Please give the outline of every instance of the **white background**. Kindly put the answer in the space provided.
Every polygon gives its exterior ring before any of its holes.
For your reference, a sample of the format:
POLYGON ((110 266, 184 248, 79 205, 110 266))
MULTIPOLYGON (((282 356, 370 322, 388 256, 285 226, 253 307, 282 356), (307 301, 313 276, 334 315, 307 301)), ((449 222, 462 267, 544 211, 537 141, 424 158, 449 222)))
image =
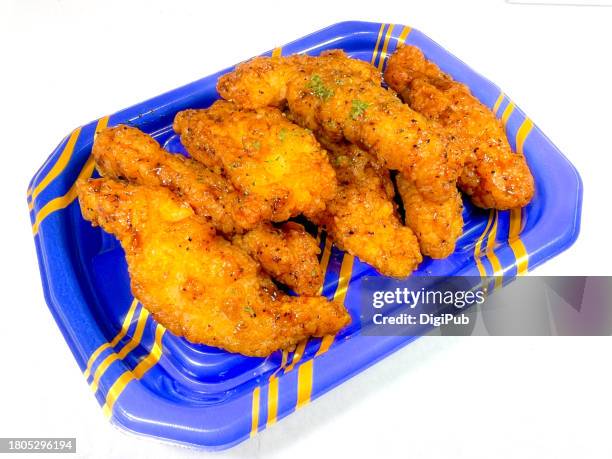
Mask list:
MULTIPOLYGON (((353 19, 409 24, 424 32, 502 87, 565 153, 580 171, 585 186, 582 235, 572 248, 535 272, 539 274, 611 275, 610 250, 611 89, 612 8, 532 6, 510 5, 501 0, 325 2, 255 1, 246 2, 116 1, 0 1, 0 126, 2 130, 1 239, 2 314, 0 318, 0 436, 77 436, 79 456, 140 458, 207 456, 203 453, 123 433, 105 421, 43 300, 26 202, 27 182, 62 137, 76 126, 134 104, 333 23, 353 19)), ((247 442, 217 456, 226 457, 334 457, 509 458, 612 458, 610 437, 612 341, 608 338, 430 338, 410 345, 247 442)))

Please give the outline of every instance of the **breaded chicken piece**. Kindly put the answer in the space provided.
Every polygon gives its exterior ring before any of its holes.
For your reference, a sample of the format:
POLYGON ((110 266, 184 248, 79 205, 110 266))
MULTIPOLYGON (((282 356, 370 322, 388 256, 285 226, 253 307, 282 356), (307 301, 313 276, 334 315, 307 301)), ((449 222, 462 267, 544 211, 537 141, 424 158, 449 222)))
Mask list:
POLYGON ((103 130, 97 135, 93 148, 93 155, 99 171, 103 176, 119 179, 126 179, 135 184, 167 187, 191 205, 195 212, 219 231, 229 237, 249 229, 245 236, 246 240, 267 240, 271 245, 262 245, 250 254, 262 265, 264 270, 299 294, 316 294, 322 282, 323 274, 317 259, 318 251, 313 251, 312 247, 318 247, 313 237, 304 230, 281 233, 268 222, 261 222, 266 213, 261 211, 260 201, 238 193, 227 179, 195 160, 168 153, 151 137, 135 128, 121 125, 103 130), (287 262, 287 252, 292 252, 291 261, 300 262, 300 267, 287 262), (301 274, 297 279, 295 273, 301 274), (280 253, 283 260, 278 259, 280 253))
POLYGON ((417 240, 411 229, 402 225, 396 210, 396 205, 393 200, 394 190, 388 170, 384 168, 368 153, 351 144, 336 144, 323 141, 323 145, 327 148, 338 177, 339 187, 336 197, 328 203, 326 211, 317 216, 314 220, 317 224, 324 226, 337 246, 376 268, 381 274, 398 278, 407 276, 414 271, 422 260, 417 240))
POLYGON ((428 199, 441 202, 453 196, 460 167, 446 150, 446 144, 435 126, 428 122, 426 118, 402 103, 394 92, 381 87, 382 77, 376 69, 365 62, 350 58, 340 50, 324 52, 321 56, 259 57, 242 64, 218 80, 217 89, 222 97, 244 107, 281 106, 286 104, 295 122, 335 142, 345 139, 372 153, 386 168, 399 170, 412 180, 418 188, 428 199))
POLYGON ((272 277, 300 294, 309 295, 316 295, 323 283, 323 273, 317 257, 320 252, 320 248, 313 237, 307 233, 303 226, 294 222, 287 222, 278 228, 270 227, 259 227, 242 235, 233 236, 232 242, 244 250, 261 263, 272 277))
POLYGON ((325 202, 335 194, 336 188, 335 173, 328 160, 326 153, 320 146, 311 132, 292 123, 276 108, 262 108, 255 110, 241 110, 228 101, 217 101, 210 108, 203 110, 187 110, 176 114, 174 129, 181 137, 181 141, 191 156, 213 167, 221 167, 236 188, 246 195, 258 199, 271 210, 270 219, 277 222, 302 214, 307 216, 316 214, 325 208, 325 202))
POLYGON ((462 213, 463 205, 460 193, 456 190, 455 195, 441 204, 429 201, 422 196, 411 181, 399 174, 396 178, 397 187, 405 208, 406 225, 414 231, 419 242, 420 248, 423 254, 435 259, 444 259, 454 252, 457 239, 463 234, 463 222, 462 213))
POLYGON ((97 167, 101 175, 145 185, 162 185, 177 193, 193 207, 197 214, 205 218, 217 229, 226 234, 239 233, 253 228, 265 220, 258 202, 250 197, 240 194, 226 179, 195 160, 166 152, 154 138, 133 127, 119 125, 99 132, 95 140, 92 151, 97 167))
POLYGON ((328 301, 322 297, 291 297, 279 292, 269 278, 262 274, 257 263, 242 250, 216 234, 215 228, 196 215, 189 205, 181 201, 170 191, 162 187, 140 186, 107 179, 96 179, 77 183, 77 189, 83 217, 118 237, 126 254, 133 294, 152 314, 155 319, 173 333, 194 342, 219 347, 231 352, 263 357, 279 349, 292 350, 297 343, 309 337, 336 333, 350 321, 350 317, 342 305, 328 301))
POLYGON ((470 196, 475 205, 485 208, 493 208, 502 210, 526 206, 534 195, 534 180, 523 155, 512 152, 502 124, 489 109, 476 99, 465 85, 454 81, 451 77, 443 72, 433 63, 426 60, 422 52, 414 46, 405 46, 394 53, 389 60, 385 73, 385 79, 391 88, 395 89, 412 108, 424 115, 429 119, 439 123, 448 130, 452 148, 459 151, 464 157, 465 164, 459 179, 459 187, 470 196))

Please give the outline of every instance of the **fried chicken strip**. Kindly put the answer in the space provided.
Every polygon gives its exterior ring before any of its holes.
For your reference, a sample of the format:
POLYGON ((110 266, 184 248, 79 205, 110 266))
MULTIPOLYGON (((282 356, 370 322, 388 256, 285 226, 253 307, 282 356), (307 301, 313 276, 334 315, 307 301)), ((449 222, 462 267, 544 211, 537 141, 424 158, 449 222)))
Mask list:
POLYGON ((133 293, 152 314, 155 319, 173 333, 194 342, 218 347, 251 356, 266 356, 278 349, 292 350, 297 343, 309 337, 336 333, 350 321, 350 317, 342 305, 328 301, 322 297, 291 297, 280 293, 269 278, 262 274, 257 263, 242 250, 216 234, 215 228, 196 215, 191 207, 167 189, 160 187, 133 185, 104 178, 78 182, 77 189, 83 217, 119 238, 126 255, 133 293))
POLYGON ((350 58, 340 50, 325 52, 320 56, 258 57, 240 65, 233 71, 221 77, 218 82, 217 88, 222 97, 244 107, 281 106, 286 104, 294 121, 320 135, 337 142, 345 139, 372 153, 386 168, 399 170, 414 182, 418 189, 428 199, 440 203, 454 195, 457 177, 460 169, 446 149, 446 143, 436 128, 423 116, 401 102, 393 91, 381 87, 382 77, 376 69, 365 62, 350 58))
POLYGON ((167 187, 191 205, 195 212, 222 233, 229 237, 249 230, 243 237, 245 242, 243 246, 262 266, 264 270, 299 294, 315 295, 323 282, 323 274, 317 259, 319 249, 314 239, 301 225, 293 224, 290 230, 277 229, 268 222, 262 222, 266 212, 261 212, 260 201, 238 193, 226 179, 195 160, 168 153, 151 137, 135 128, 126 126, 116 126, 102 131, 97 135, 93 148, 93 153, 98 169, 103 176, 119 179, 125 179, 136 184, 167 187))
POLYGON ((95 140, 92 151, 97 167, 101 175, 119 179, 124 179, 137 184, 167 187, 178 194, 192 206, 198 215, 202 216, 218 230, 225 234, 240 233, 255 227, 265 220, 265 212, 261 211, 259 203, 250 197, 238 193, 226 179, 195 160, 166 152, 154 138, 133 127, 119 125, 99 132, 95 140))
POLYGON ((368 153, 349 143, 339 144, 322 141, 323 145, 327 148, 339 181, 339 187, 335 198, 328 202, 327 209, 314 219, 315 223, 325 227, 336 244, 340 247, 376 268, 381 274, 398 278, 407 276, 414 271, 422 260, 417 240, 411 229, 402 225, 396 210, 393 185, 388 170, 383 167, 368 153))
POLYGON ((212 167, 221 168, 235 187, 248 196, 260 199, 271 210, 271 221, 283 221, 301 214, 308 216, 316 214, 325 208, 325 202, 336 193, 336 178, 325 151, 321 148, 312 133, 292 123, 277 108, 262 108, 255 110, 241 110, 228 101, 217 101, 210 108, 203 110, 187 110, 176 114, 174 127, 191 156, 212 167))
POLYGON ((410 180, 398 173, 396 180, 398 190, 404 205, 406 223, 415 233, 418 240, 422 254, 438 259, 446 258, 454 252, 457 239, 463 234, 463 220, 462 215, 463 205, 460 193, 456 189, 454 196, 441 203, 435 203, 424 198, 410 180))
POLYGON ((320 249, 315 239, 300 224, 293 222, 287 222, 278 228, 267 226, 261 226, 244 234, 234 236, 232 242, 243 249, 255 259, 260 262, 265 271, 278 281, 290 287, 297 293, 307 295, 314 295, 318 293, 323 283, 323 273, 317 257, 320 253, 320 249))
POLYGON ((464 166, 458 182, 461 189, 470 196, 475 205, 485 208, 493 208, 503 210, 527 205, 534 195, 534 181, 524 156, 511 150, 502 124, 491 111, 473 96, 465 85, 457 82, 443 72, 433 63, 427 60, 419 49, 413 46, 406 46, 397 50, 390 58, 385 73, 385 80, 389 86, 398 92, 406 103, 429 119, 439 123, 449 132, 451 148, 459 151, 464 157, 464 166))

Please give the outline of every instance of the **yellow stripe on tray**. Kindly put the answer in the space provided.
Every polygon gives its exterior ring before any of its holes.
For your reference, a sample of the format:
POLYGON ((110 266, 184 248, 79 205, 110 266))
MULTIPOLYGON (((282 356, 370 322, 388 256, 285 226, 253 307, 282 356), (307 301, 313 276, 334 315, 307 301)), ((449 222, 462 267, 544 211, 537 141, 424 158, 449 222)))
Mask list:
POLYGON ((88 379, 91 372, 92 365, 103 351, 110 348, 114 348, 127 333, 133 318, 138 302, 135 298, 131 304, 122 324, 121 329, 111 342, 107 342, 98 347, 91 355, 88 360, 86 369, 84 373, 85 379, 88 379))
POLYGON ((278 406, 279 384, 279 379, 275 376, 271 376, 269 381, 268 392, 268 403, 267 420, 266 427, 269 427, 276 423, 277 419, 278 406))
POLYGON ((285 368, 288 358, 288 351, 282 351, 281 363, 278 369, 274 371, 269 380, 268 397, 268 409, 266 426, 268 427, 274 424, 277 420, 278 405, 279 385, 279 381, 277 374, 285 368))
MULTIPOLYGON (((286 374, 293 370, 296 364, 299 363, 302 358, 303 357, 308 340, 305 340, 298 344, 298 345, 295 351, 294 351, 292 360, 289 366, 286 367, 283 373, 286 374)), ((276 396, 273 401, 274 407, 272 408, 274 412, 274 419, 272 423, 276 421, 276 415, 278 400, 278 386, 276 386, 276 393, 272 395, 276 396)), ((300 384, 300 372, 298 369, 298 388, 300 384)), ((268 409, 270 412, 270 393, 268 401, 269 405, 268 409)), ((303 365, 299 367, 301 368, 303 365)))
POLYGON ((497 113, 503 101, 505 96, 503 92, 500 92, 500 94, 494 105, 492 110, 494 114, 498 114, 497 113))
POLYGON ((532 130, 534 126, 533 122, 528 118, 526 118, 519 128, 517 132, 516 143, 516 149, 519 154, 524 155, 523 147, 524 149, 524 144, 528 136, 532 130))
POLYGON ((98 120, 94 134, 94 141, 97 136, 99 132, 105 129, 108 125, 109 120, 109 116, 104 116, 98 120))
POLYGON ((164 334, 166 330, 161 324, 157 324, 156 327, 154 344, 149 354, 141 361, 139 363, 133 371, 134 376, 136 379, 140 379, 158 362, 161 357, 162 353, 162 341, 164 334))
POLYGON ((335 335, 327 335, 323 337, 319 348, 315 355, 315 357, 317 357, 327 352, 333 343, 335 339, 335 335))
POLYGON ((371 65, 375 65, 375 61, 378 53, 378 49, 381 39, 385 24, 381 24, 375 46, 373 50, 371 65))
MULTIPOLYGON (((54 199, 47 203, 36 215, 35 221, 32 227, 33 233, 35 236, 37 234, 41 223, 51 214, 57 211, 65 208, 73 202, 77 198, 76 186, 74 183, 65 195, 54 199)), ((89 177, 92 175, 95 165, 92 156, 86 162, 83 168, 79 174, 77 180, 89 177)))
POLYGON ((313 381, 313 359, 310 359, 302 364, 298 369, 297 398, 296 408, 298 409, 309 403, 311 397, 313 381))
POLYGON ((162 345, 162 340, 166 330, 162 325, 158 324, 156 326, 154 343, 148 355, 135 367, 133 371, 126 371, 113 383, 106 396, 103 412, 107 418, 111 416, 113 407, 116 401, 123 391, 132 380, 140 380, 154 365, 158 363, 163 352, 162 345))
POLYGON ((331 335, 328 335, 323 338, 319 349, 313 358, 300 365, 298 369, 297 394, 297 399, 296 408, 299 409, 310 402, 313 384, 313 372, 314 358, 323 355, 330 348, 334 341, 335 336, 331 335))
POLYGON ((478 270, 480 274, 481 278, 485 278, 487 275, 486 270, 481 260, 482 252, 482 245, 485 238, 491 226, 493 218, 493 212, 490 212, 486 226, 483 232, 478 239, 475 245, 474 252, 474 257, 478 270))
POLYGON ((30 210, 32 209, 36 198, 57 176, 61 174, 71 159, 73 151, 81 131, 81 127, 77 127, 71 134, 66 144, 57 161, 42 180, 32 189, 31 194, 30 210))
POLYGON ((511 100, 508 105, 505 109, 502 115, 501 119, 504 126, 507 125, 508 121, 514 110, 515 106, 515 105, 511 100))
POLYGON ((93 379, 90 386, 91 390, 95 393, 98 389, 100 380, 108 368, 117 360, 122 360, 133 350, 139 345, 142 338, 147 320, 149 316, 149 312, 143 307, 141 308, 137 324, 133 337, 123 347, 118 353, 112 353, 105 358, 96 369, 93 375, 93 379))
POLYGON ((260 395, 261 389, 258 385, 253 391, 252 398, 252 416, 250 437, 255 436, 258 431, 259 415, 260 395))
POLYGON ((272 52, 272 57, 276 58, 277 57, 281 57, 282 55, 282 47, 276 47, 278 48, 274 48, 274 49, 272 52))
MULTIPOLYGON (((313 360, 311 359, 302 364, 298 369, 297 386, 297 394, 296 409, 300 408, 310 400, 310 395, 312 388, 312 380, 313 372, 312 370, 313 360)), ((299 346, 290 368, 285 371, 285 373, 292 370, 295 365, 301 358, 303 356, 304 348, 300 349, 299 346)))
POLYGON ((495 249, 496 237, 498 228, 499 214, 498 210, 491 210, 491 213, 494 213, 493 225, 487 241, 487 253, 486 255, 490 262, 493 269, 493 274, 495 278, 494 288, 498 288, 502 286, 503 280, 503 269, 501 264, 497 256, 494 251, 495 249))
MULTIPOLYGON (((310 402, 313 383, 313 359, 309 359, 298 367, 297 388, 297 395, 296 410, 310 402)), ((284 367, 285 363, 281 363, 281 367, 272 375, 269 382, 268 395, 268 414, 266 426, 268 427, 274 424, 277 420, 279 391, 279 381, 276 374, 284 367)), ((289 372, 302 359, 307 342, 305 341, 298 346, 291 364, 285 371, 285 373, 289 372)), ((323 338, 319 349, 314 357, 321 355, 327 351, 333 342, 335 337, 331 334, 323 338)), ((283 360, 286 354, 284 352, 283 360)))
POLYGON ((529 257, 525 246, 519 236, 522 229, 522 209, 519 208, 510 210, 510 223, 509 236, 508 240, 515 257, 517 265, 517 275, 525 275, 528 271, 529 257))
POLYGON ((401 46, 401 45, 405 44, 405 42, 412 29, 408 26, 404 26, 400 35, 398 39, 397 47, 401 46))
MULTIPOLYGON (((33 234, 36 235, 42 222, 51 214, 57 211, 65 208, 72 203, 77 196, 75 182, 65 195, 56 198, 44 205, 36 215, 34 224, 32 225, 33 234)), ((95 164, 92 156, 89 156, 77 178, 77 180, 91 177, 95 166, 95 164)), ((108 122, 108 116, 99 119, 98 121, 95 132, 99 132, 101 129, 105 128, 108 122)))
POLYGON ((291 362, 289 366, 288 365, 284 371, 285 374, 290 372, 301 359, 302 358, 307 344, 307 340, 303 340, 305 341, 300 342, 297 347, 293 354, 293 357, 291 362))
MULTIPOLYGON (((327 270, 330 258, 332 246, 331 237, 327 234, 324 248, 322 254, 320 264, 323 275, 323 282, 324 284, 325 277, 327 270)), ((322 284, 317 294, 322 295, 323 290, 323 286, 322 284)))
POLYGON ((379 59, 378 68, 382 72, 383 68, 387 54, 388 47, 391 36, 394 26, 392 23, 389 27, 385 36, 385 38, 382 51, 379 59))
POLYGON ((129 372, 124 372, 113 384, 110 388, 108 392, 106 397, 105 402, 102 408, 104 416, 108 418, 112 415, 112 411, 114 404, 118 398, 120 394, 127 385, 133 378, 132 374, 129 372))
POLYGON ((338 284, 336 291, 334 295, 334 301, 337 301, 341 303, 344 303, 351 278, 354 262, 355 257, 345 252, 341 266, 339 277, 338 284))

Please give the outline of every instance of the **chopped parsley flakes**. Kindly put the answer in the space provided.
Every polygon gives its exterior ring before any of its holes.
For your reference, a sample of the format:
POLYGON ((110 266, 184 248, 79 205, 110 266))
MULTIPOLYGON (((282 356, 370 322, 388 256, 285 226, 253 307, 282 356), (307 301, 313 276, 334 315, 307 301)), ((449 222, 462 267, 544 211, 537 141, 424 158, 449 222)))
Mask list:
POLYGON ((354 120, 355 120, 364 115, 365 111, 370 105, 369 103, 356 99, 352 100, 352 105, 350 113, 350 117, 354 120))
POLYGON ((309 84, 308 82, 308 87, 312 92, 316 96, 324 100, 327 100, 334 95, 333 90, 325 86, 320 76, 316 74, 312 75, 309 84))

